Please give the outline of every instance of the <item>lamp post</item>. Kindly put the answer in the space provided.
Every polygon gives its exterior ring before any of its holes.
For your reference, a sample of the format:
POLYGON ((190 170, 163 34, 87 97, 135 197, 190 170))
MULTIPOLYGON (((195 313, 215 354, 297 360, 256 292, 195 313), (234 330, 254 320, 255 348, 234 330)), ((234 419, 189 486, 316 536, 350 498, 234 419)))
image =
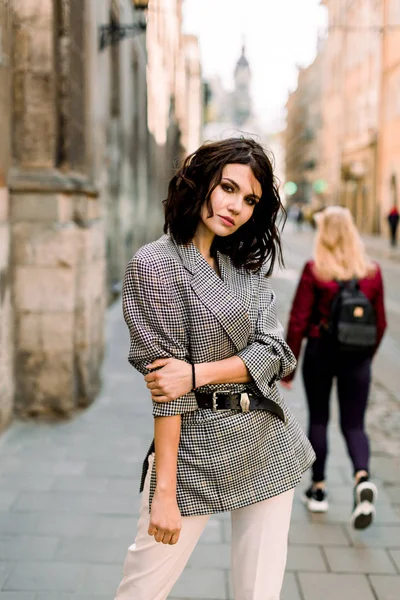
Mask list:
POLYGON ((137 10, 146 10, 148 9, 149 1, 150 0, 132 0, 134 8, 137 10))
MULTIPOLYGON (((130 24, 123 25, 113 20, 108 25, 99 25, 99 51, 103 51, 107 47, 118 42, 127 37, 132 37, 146 30, 146 22, 143 20, 130 24)), ((148 9, 149 0, 132 0, 132 3, 135 10, 142 12, 148 9)))

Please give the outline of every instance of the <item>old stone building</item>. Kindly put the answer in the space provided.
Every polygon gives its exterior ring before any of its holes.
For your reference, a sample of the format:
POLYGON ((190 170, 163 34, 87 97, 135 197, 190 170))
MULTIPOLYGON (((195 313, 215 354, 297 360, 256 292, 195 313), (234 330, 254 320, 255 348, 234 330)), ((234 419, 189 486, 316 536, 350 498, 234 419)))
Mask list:
POLYGON ((321 90, 322 59, 320 54, 309 67, 299 69, 297 88, 290 94, 286 105, 287 115, 287 125, 284 138, 285 144, 286 180, 296 184, 298 190, 290 198, 290 203, 299 203, 305 205, 310 205, 320 201, 317 183, 321 178, 321 90))
POLYGON ((9 215, 9 193, 7 185, 7 179, 11 158, 11 52, 11 10, 8 2, 0 0, 0 109, 2 117, 0 121, 0 428, 8 423, 12 415, 15 384, 13 367, 14 353, 14 336, 12 302, 10 242, 11 237, 9 215))
POLYGON ((399 190, 400 180, 400 46, 400 0, 385 0, 383 15, 382 48, 381 102, 379 115, 378 168, 378 194, 380 210, 380 222, 382 231, 388 233, 387 218, 390 209, 395 205, 400 212, 400 194, 399 190))
POLYGON ((139 10, 131 0, 0 0, 0 105, 2 110, 0 160, 0 429, 7 425, 15 409, 20 415, 64 415, 93 401, 99 388, 101 363, 104 349, 103 326, 106 306, 119 287, 125 266, 135 249, 161 233, 162 219, 161 201, 175 163, 186 151, 185 145, 200 139, 200 106, 200 72, 195 40, 186 40, 181 31, 181 1, 177 0, 172 8, 161 0, 151 3, 147 11, 139 10), (114 42, 126 24, 125 38, 114 42), (190 102, 191 122, 186 108, 190 102))
POLYGON ((377 148, 381 62, 381 41, 379 31, 381 23, 381 2, 362 2, 358 0, 345 7, 344 21, 330 19, 333 28, 344 22, 348 25, 344 32, 341 54, 343 64, 343 79, 341 99, 342 103, 343 135, 341 147, 341 203, 350 209, 360 230, 367 232, 376 232, 379 227, 379 205, 377 201, 377 148))
POLYGON ((350 209, 360 230, 368 232, 377 232, 379 228, 379 203, 377 195, 377 151, 379 120, 381 64, 381 44, 380 31, 382 12, 382 1, 364 3, 360 0, 349 3, 342 0, 325 0, 329 18, 329 31, 324 50, 322 109, 323 127, 322 132, 322 149, 324 176, 328 184, 328 202, 345 205, 350 209))
MULTIPOLYGON (((400 49, 399 24, 399 4, 397 0, 377 0, 371 3, 360 0, 323 0, 328 13, 328 29, 326 38, 317 58, 321 65, 320 71, 314 73, 317 80, 308 81, 308 87, 320 86, 321 127, 319 131, 320 159, 320 177, 326 186, 325 203, 342 204, 350 209, 360 230, 371 233, 380 233, 388 206, 392 202, 397 186, 397 169, 394 165, 396 150, 395 132, 397 115, 394 108, 397 85, 397 63, 400 49)), ((288 129, 294 117, 288 103, 288 129)), ((307 126, 305 122, 299 127, 305 130, 307 126)))

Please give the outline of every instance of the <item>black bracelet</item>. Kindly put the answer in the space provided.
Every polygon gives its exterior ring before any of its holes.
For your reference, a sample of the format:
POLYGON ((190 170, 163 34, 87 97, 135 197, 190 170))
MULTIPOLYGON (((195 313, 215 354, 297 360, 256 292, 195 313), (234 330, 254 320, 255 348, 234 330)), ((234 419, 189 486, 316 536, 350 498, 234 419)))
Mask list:
POLYGON ((195 364, 193 363, 191 363, 192 371, 192 390, 194 390, 196 389, 196 385, 195 368, 195 364))

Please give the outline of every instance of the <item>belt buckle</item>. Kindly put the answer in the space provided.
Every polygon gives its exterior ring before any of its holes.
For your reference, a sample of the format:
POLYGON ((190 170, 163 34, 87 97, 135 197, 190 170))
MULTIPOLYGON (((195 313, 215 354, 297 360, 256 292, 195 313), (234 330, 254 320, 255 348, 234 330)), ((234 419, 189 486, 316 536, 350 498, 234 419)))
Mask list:
POLYGON ((212 393, 212 408, 213 412, 217 412, 218 411, 217 400, 217 394, 231 394, 231 390, 225 390, 219 390, 212 393))
POLYGON ((250 400, 249 395, 247 392, 243 392, 242 394, 241 392, 240 405, 243 413, 246 413, 250 411, 250 400))

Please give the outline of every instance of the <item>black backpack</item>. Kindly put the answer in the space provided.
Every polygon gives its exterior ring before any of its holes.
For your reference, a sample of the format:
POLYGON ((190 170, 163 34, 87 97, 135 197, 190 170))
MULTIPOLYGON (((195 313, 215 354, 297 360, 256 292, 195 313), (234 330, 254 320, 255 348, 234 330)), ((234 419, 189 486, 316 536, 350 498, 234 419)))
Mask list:
POLYGON ((368 298, 360 289, 357 279, 353 279, 348 281, 336 281, 339 285, 339 290, 333 300, 328 321, 325 330, 339 352, 363 356, 370 356, 373 354, 377 340, 377 331, 375 310, 368 298))

